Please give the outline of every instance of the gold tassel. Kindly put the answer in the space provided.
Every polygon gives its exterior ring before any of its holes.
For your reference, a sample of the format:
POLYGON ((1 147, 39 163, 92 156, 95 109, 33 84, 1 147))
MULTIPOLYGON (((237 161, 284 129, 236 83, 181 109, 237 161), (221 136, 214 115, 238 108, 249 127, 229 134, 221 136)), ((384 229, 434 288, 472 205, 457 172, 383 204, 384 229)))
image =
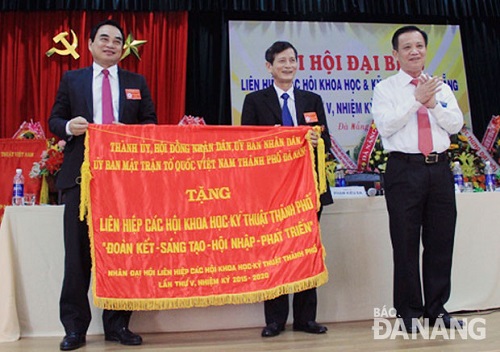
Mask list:
MULTIPOLYGON (((319 190, 321 194, 325 193, 327 189, 326 174, 326 157, 324 140, 320 137, 318 138, 317 154, 318 166, 319 190)), ((318 134, 321 137, 321 126, 315 126, 314 128, 318 134)))
POLYGON ((321 137, 321 126, 314 126, 313 129, 319 136, 318 140, 318 144, 316 150, 316 155, 313 147, 311 142, 309 133, 308 132, 305 139, 309 141, 310 154, 311 158, 316 189, 317 201, 317 209, 319 210, 321 206, 320 199, 320 195, 326 192, 327 188, 326 175, 326 161, 325 146, 324 141, 321 137))
POLYGON ((80 183, 81 191, 80 202, 79 211, 80 211, 79 215, 80 221, 84 221, 85 216, 88 212, 88 209, 90 205, 90 183, 91 177, 89 155, 89 133, 86 133, 84 145, 85 145, 84 157, 84 161, 81 167, 81 185, 80 183))
POLYGON ((309 149, 309 153, 311 160, 312 170, 315 186, 315 191, 317 203, 317 209, 319 212, 320 206, 321 208, 320 199, 320 195, 318 183, 318 179, 317 175, 318 175, 316 168, 315 153, 314 148, 312 145, 309 130, 304 138, 308 141, 309 149))
POLYGON ((40 192, 40 204, 48 204, 49 202, 49 188, 47 180, 47 176, 43 175, 42 180, 40 192))

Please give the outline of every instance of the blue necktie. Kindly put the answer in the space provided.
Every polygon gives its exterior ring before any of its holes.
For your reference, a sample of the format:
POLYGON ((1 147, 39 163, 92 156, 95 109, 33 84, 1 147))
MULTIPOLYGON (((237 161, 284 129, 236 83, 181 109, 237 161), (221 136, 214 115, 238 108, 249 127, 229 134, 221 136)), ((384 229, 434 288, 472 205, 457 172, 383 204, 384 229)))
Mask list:
POLYGON ((285 126, 294 126, 293 120, 289 109, 287 103, 289 96, 287 93, 283 93, 281 97, 284 99, 284 102, 282 110, 282 125, 285 126))

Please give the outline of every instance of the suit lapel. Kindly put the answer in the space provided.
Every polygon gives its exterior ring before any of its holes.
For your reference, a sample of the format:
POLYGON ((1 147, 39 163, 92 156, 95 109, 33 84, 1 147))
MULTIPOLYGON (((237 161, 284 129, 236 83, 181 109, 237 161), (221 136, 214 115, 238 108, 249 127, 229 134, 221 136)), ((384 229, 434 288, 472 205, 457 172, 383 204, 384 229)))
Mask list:
POLYGON ((125 91, 124 87, 126 87, 126 78, 121 69, 118 66, 118 73, 119 89, 120 93, 119 100, 119 113, 118 120, 120 121, 122 116, 124 116, 123 114, 125 98, 125 91))
POLYGON ((82 83, 82 92, 84 92, 84 96, 85 102, 86 105, 88 110, 89 122, 94 122, 93 119, 93 93, 92 89, 93 77, 93 67, 91 66, 89 67, 88 67, 83 76, 82 83))
POLYGON ((277 95, 276 91, 274 88, 274 86, 270 86, 270 87, 263 91, 264 97, 264 102, 268 108, 271 112, 276 124, 282 124, 282 111, 279 103, 279 99, 277 95))
POLYGON ((305 96, 304 96, 302 91, 298 89, 294 89, 295 103, 296 112, 297 116, 297 121, 298 125, 305 125, 304 113, 305 111, 305 96))

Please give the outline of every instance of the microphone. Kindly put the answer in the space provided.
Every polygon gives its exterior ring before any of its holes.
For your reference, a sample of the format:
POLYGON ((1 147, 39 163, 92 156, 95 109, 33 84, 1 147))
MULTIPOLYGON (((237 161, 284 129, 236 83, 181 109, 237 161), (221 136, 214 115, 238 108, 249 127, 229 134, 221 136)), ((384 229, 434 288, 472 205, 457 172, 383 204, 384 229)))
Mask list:
POLYGON ((378 191, 374 188, 369 188, 367 191, 367 195, 370 197, 376 196, 377 192, 378 191))

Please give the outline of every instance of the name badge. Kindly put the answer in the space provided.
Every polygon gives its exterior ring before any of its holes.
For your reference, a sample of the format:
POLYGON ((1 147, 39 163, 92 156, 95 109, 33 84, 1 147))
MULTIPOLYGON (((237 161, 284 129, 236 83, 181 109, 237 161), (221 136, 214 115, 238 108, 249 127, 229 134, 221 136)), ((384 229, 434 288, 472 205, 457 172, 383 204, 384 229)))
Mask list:
POLYGON ((304 116, 306 123, 313 123, 318 122, 318 118, 316 112, 306 112, 305 111, 304 116))
POLYGON ((364 187, 362 186, 348 186, 346 187, 330 187, 331 192, 332 196, 334 199, 339 198, 363 198, 367 197, 367 194, 364 187))
POLYGON ((141 100, 141 93, 139 89, 125 89, 126 97, 127 99, 132 100, 141 100))

